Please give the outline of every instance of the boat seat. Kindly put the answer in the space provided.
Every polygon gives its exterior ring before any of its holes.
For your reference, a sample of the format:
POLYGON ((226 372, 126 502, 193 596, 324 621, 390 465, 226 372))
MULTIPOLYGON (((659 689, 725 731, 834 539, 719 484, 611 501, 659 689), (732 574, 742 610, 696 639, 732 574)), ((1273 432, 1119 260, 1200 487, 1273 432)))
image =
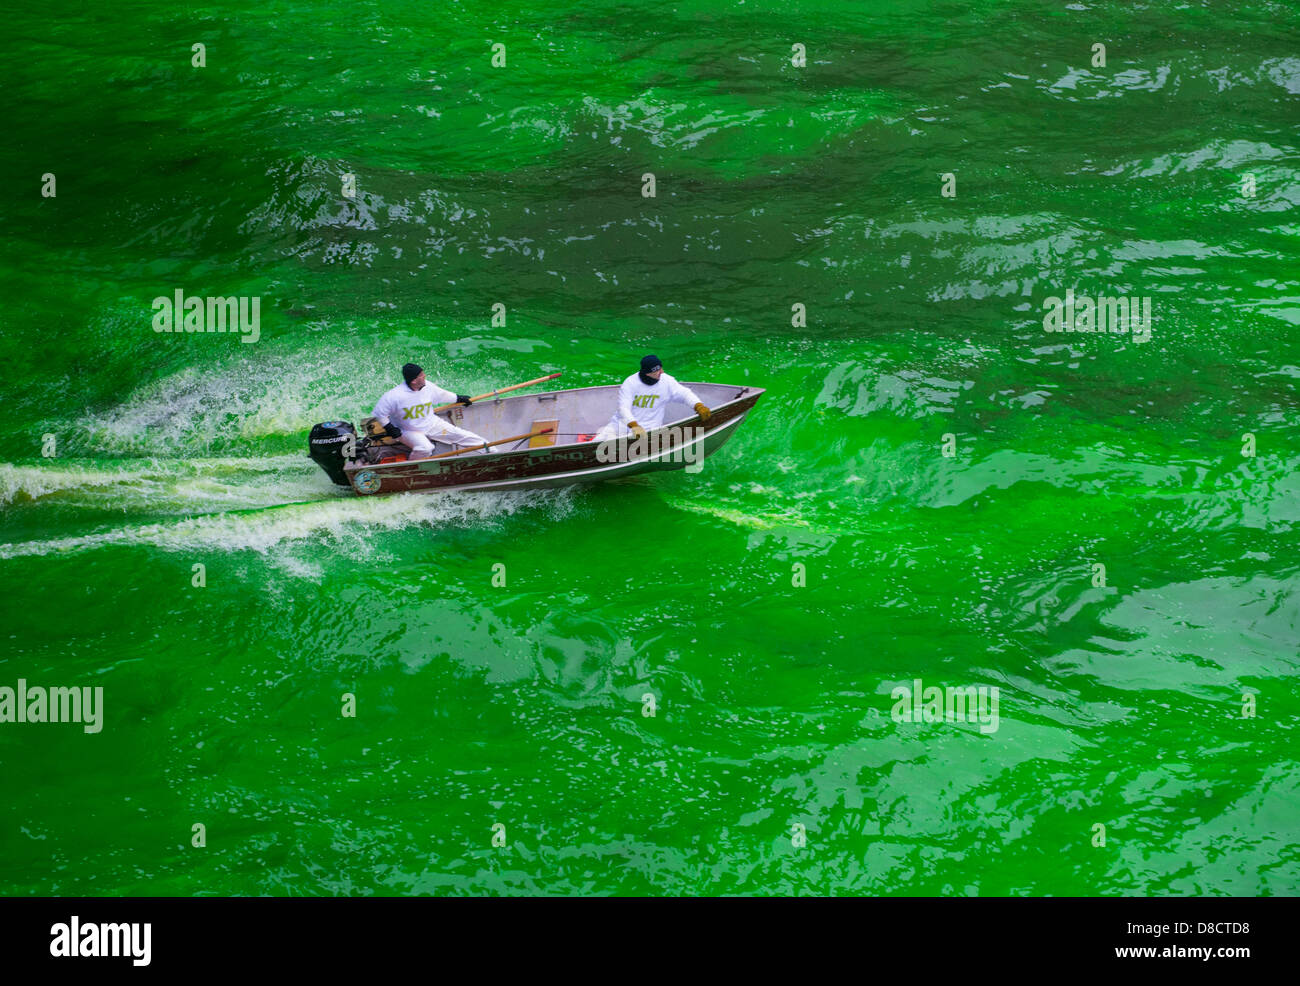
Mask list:
POLYGON ((559 428, 559 419, 540 419, 533 421, 529 428, 530 432, 549 427, 553 430, 549 434, 535 435, 530 438, 528 448, 535 448, 546 447, 555 445, 556 435, 559 428))

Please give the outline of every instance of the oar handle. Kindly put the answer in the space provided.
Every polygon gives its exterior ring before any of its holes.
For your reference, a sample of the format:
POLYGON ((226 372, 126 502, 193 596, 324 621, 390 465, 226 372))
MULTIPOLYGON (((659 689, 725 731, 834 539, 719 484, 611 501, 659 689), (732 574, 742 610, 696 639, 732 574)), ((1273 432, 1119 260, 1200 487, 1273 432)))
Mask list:
POLYGON ((525 434, 507 437, 496 441, 490 441, 485 443, 427 457, 431 459, 454 456, 468 452, 489 448, 494 445, 501 445, 552 432, 556 429, 552 427, 546 427, 525 434))
MULTIPOLYGON (((472 401, 478 401, 519 389, 527 387, 558 378, 563 373, 557 372, 552 374, 514 385, 471 397, 472 401)), ((459 402, 436 407, 432 413, 436 413, 456 407, 464 406, 459 402)))

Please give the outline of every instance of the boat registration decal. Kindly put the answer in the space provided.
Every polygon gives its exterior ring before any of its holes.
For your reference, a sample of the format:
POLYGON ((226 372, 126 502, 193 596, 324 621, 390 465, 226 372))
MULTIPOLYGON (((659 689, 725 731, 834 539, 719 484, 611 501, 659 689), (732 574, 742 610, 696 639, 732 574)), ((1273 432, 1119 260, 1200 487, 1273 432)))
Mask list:
POLYGON ((365 470, 356 474, 354 481, 354 485, 358 492, 365 494, 369 494, 377 492, 381 488, 382 481, 379 475, 373 471, 369 470, 365 470))

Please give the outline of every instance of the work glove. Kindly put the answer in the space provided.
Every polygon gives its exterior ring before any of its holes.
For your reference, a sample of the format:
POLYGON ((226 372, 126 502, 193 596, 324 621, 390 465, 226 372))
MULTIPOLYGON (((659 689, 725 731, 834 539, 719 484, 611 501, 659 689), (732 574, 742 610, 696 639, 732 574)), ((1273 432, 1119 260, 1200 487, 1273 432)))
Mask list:
POLYGON ((402 433, 400 428, 391 422, 384 426, 384 431, 387 436, 391 438, 400 438, 402 433))
POLYGON ((694 409, 700 417, 701 421, 707 423, 711 416, 711 410, 702 403, 695 403, 694 409))
POLYGON ((637 439, 646 437, 646 430, 635 421, 630 421, 628 427, 637 439))
POLYGON ((468 405, 472 404, 472 398, 467 395, 461 395, 457 394, 456 397, 457 402, 461 404, 468 405))

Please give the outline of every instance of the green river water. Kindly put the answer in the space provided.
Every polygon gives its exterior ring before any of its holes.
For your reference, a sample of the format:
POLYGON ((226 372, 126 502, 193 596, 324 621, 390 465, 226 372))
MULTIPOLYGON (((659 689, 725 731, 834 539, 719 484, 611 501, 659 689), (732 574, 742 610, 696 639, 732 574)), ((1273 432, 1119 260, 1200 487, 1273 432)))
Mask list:
POLYGON ((1293 895, 1300 889, 1300 600, 1297 595, 1300 171, 1300 9, 1285 3, 814 2, 284 3, 181 7, 152 0, 60 12, 23 1, 7 17, 0 288, 0 590, 5 616, 0 686, 102 686, 102 726, 0 721, 0 892, 9 895, 492 894, 1293 895), (336 490, 304 454, 313 422, 362 416, 412 359, 452 391, 475 393, 562 370, 561 388, 618 383, 650 351, 679 379, 766 387, 758 407, 703 469, 558 491, 357 498, 336 490), (260 337, 153 332, 152 298, 185 294, 261 297, 260 337), (1151 298, 1151 336, 1046 332, 1044 302, 1066 293, 1151 298), (998 688, 998 722, 898 722, 892 690, 922 686, 998 688))

